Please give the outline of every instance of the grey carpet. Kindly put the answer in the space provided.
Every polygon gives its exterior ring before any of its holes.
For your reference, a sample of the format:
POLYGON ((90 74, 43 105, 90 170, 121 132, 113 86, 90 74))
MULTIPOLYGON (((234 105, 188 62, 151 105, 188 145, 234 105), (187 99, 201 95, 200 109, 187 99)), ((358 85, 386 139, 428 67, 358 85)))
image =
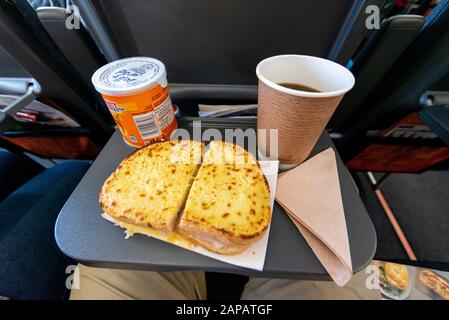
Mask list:
POLYGON ((389 221, 385 214, 385 213, 371 187, 365 173, 361 172, 353 172, 352 175, 360 190, 360 195, 371 218, 375 227, 377 235, 378 243, 375 259, 380 260, 407 260, 408 258, 389 221))
POLYGON ((430 171, 422 174, 393 174, 381 188, 395 215, 399 223, 403 229, 415 253, 420 261, 436 262, 442 262, 449 263, 449 171, 430 171))

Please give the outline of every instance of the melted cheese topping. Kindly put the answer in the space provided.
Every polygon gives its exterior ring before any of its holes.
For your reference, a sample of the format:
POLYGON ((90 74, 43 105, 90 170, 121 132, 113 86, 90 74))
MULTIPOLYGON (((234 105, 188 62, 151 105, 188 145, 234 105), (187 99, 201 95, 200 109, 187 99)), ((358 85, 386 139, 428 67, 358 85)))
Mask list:
POLYGON ((154 229, 137 226, 127 223, 122 222, 115 219, 108 218, 108 220, 113 220, 114 224, 124 229, 126 234, 126 239, 128 239, 136 234, 140 234, 144 235, 177 245, 189 249, 196 247, 193 243, 183 237, 175 231, 170 232, 169 234, 165 234, 165 233, 154 229))
POLYGON ((212 142, 192 187, 186 204, 182 220, 186 219, 206 223, 219 230, 227 231, 233 234, 251 237, 265 231, 271 220, 270 197, 269 190, 262 172, 253 156, 240 147, 230 144, 218 142, 212 142))
POLYGON ((103 208, 110 216, 148 227, 171 230, 182 207, 200 163, 202 155, 202 144, 190 141, 182 142, 170 142, 157 144, 141 149, 121 164, 117 170, 104 185, 101 198, 103 208))

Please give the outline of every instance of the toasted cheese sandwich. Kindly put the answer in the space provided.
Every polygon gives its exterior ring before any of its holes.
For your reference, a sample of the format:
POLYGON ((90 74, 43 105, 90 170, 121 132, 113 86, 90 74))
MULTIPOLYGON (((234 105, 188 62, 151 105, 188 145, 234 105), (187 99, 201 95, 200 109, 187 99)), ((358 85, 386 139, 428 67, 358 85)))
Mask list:
POLYGON ((200 166, 204 146, 201 142, 187 141, 169 141, 151 145, 136 152, 121 163, 118 168, 106 181, 100 193, 100 205, 107 215, 120 222, 140 227, 152 229, 166 234, 170 233, 174 228, 179 214, 183 207, 191 186, 200 166))
POLYGON ((429 270, 422 270, 420 273, 419 277, 420 281, 437 294, 443 299, 445 300, 449 300, 449 282, 444 279, 433 272, 429 270))
POLYGON ((271 219, 270 197, 269 186, 255 158, 244 149, 236 145, 223 142, 212 142, 204 157, 203 162, 193 184, 177 229, 180 234, 195 243, 213 252, 223 254, 232 255, 240 253, 263 236, 269 226, 271 219))
POLYGON ((409 285, 409 273, 407 268, 405 265, 401 265, 393 263, 385 263, 385 268, 384 266, 385 273, 386 279, 387 277, 388 282, 398 289, 403 291, 407 289, 409 285))

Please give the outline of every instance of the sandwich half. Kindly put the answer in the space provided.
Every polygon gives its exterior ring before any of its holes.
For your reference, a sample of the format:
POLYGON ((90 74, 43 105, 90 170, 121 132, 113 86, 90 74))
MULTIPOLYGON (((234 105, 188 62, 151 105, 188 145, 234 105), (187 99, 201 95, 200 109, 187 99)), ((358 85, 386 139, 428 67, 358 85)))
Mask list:
POLYGON ((205 155, 201 166, 190 191, 186 204, 178 225, 177 231, 192 242, 213 252, 228 255, 234 255, 242 252, 262 237, 269 227, 271 219, 270 196, 268 183, 254 156, 239 146, 223 142, 211 142, 205 155))
POLYGON ((122 162, 117 169, 106 181, 100 193, 100 205, 105 213, 117 221, 129 225, 159 232, 168 235, 174 228, 180 212, 181 212, 190 189, 201 163, 204 144, 192 141, 169 141, 154 144, 139 150, 122 162))

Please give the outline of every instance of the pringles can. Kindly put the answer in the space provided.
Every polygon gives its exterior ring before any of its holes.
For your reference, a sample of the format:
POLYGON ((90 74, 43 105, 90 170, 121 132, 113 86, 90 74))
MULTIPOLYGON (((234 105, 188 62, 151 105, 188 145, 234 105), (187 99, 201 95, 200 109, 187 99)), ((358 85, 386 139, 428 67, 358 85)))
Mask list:
POLYGON ((92 82, 96 89, 102 96, 125 140, 131 146, 139 148, 149 144, 170 139, 171 135, 178 127, 168 90, 167 73, 164 64, 157 59, 145 57, 135 57, 115 61, 100 68, 92 77, 92 82))

